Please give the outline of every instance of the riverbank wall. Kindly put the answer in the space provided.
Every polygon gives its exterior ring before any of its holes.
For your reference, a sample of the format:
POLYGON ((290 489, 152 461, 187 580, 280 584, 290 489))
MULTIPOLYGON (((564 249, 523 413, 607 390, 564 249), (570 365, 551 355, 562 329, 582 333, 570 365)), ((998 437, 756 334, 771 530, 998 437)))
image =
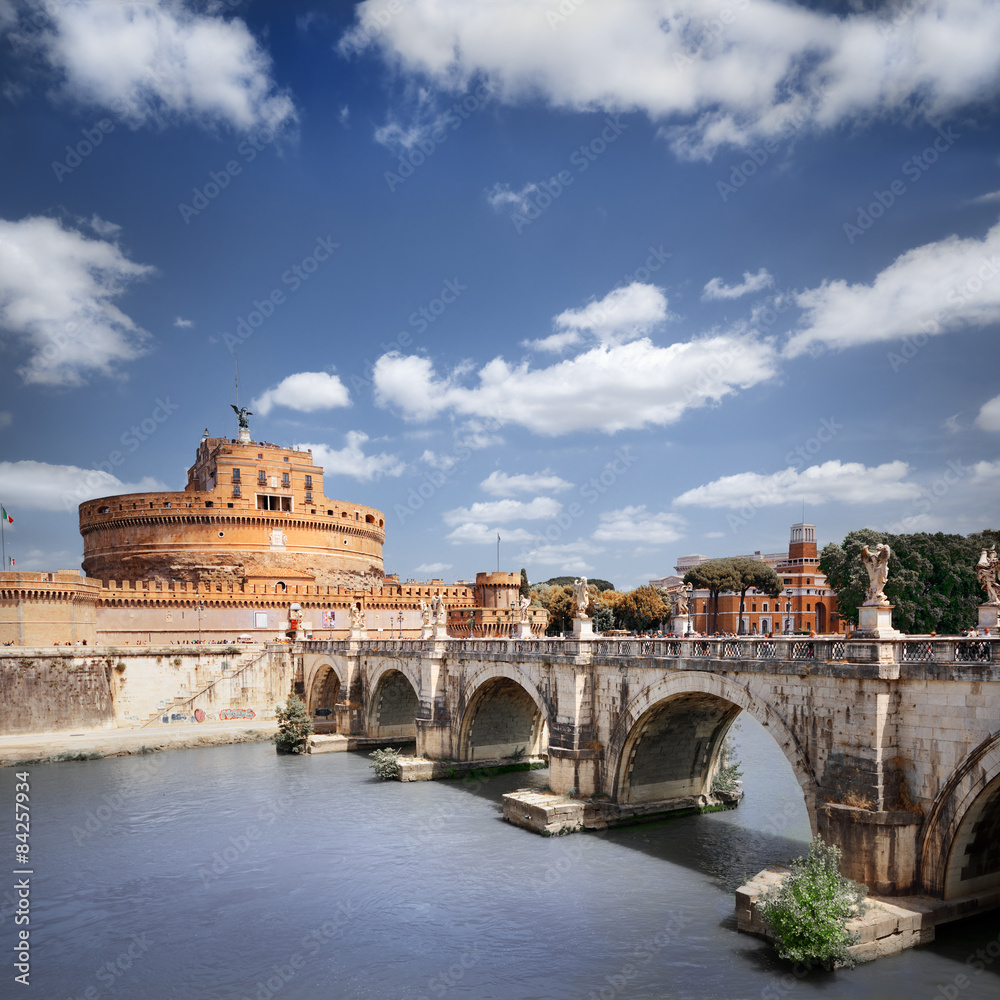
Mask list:
POLYGON ((243 720, 273 721, 276 704, 286 699, 295 682, 295 659, 283 643, 263 646, 119 647, 16 648, 0 650, 0 733, 7 735, 180 725, 243 720))

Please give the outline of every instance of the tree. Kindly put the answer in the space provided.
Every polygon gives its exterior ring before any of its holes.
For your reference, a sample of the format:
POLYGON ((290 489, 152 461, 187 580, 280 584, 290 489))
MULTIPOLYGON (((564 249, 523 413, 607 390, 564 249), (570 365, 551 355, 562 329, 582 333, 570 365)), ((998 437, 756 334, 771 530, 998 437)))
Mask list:
POLYGON ((867 888, 844 877, 839 870, 841 852, 835 845, 826 845, 818 835, 812 841, 807 859, 800 857, 790 864, 791 873, 784 878, 779 886, 767 893, 760 902, 761 913, 773 933, 778 954, 784 959, 794 962, 818 963, 828 970, 837 965, 853 966, 855 962, 848 949, 858 938, 846 930, 846 921, 864 912, 867 888))
POLYGON ((709 590, 709 602, 712 607, 710 624, 707 631, 712 632, 716 631, 718 612, 718 598, 720 593, 724 591, 734 592, 740 590, 742 583, 732 564, 734 560, 727 558, 720 558, 706 561, 690 568, 683 577, 684 583, 691 583, 695 589, 709 590))
POLYGON ((743 618, 745 607, 745 597, 748 589, 753 588, 770 597, 779 597, 782 592, 782 583, 774 569, 762 561, 748 557, 733 557, 726 561, 730 562, 739 581, 740 600, 738 622, 738 632, 743 635, 743 618))
MULTIPOLYGON (((572 585, 577 578, 572 576, 559 576, 534 585, 537 588, 550 585, 572 585)), ((606 580, 596 578, 588 579, 588 585, 595 586, 599 592, 615 589, 613 584, 606 580)))
POLYGON ((624 594, 615 609, 615 617, 624 627, 633 631, 645 631, 654 627, 670 614, 670 600, 664 600, 657 588, 646 584, 624 594))
POLYGON ((894 606, 893 619, 895 627, 908 634, 957 634, 977 621, 976 607, 984 600, 975 569, 981 550, 1000 543, 1000 531, 988 530, 967 536, 940 533, 897 535, 866 529, 849 532, 842 544, 830 543, 821 552, 820 567, 837 596, 840 615, 855 623, 868 588, 868 576, 860 557, 862 548, 884 542, 890 545, 889 578, 885 588, 886 596, 894 606))
POLYGON ((309 716, 305 702, 293 693, 288 698, 284 705, 276 708, 278 731, 272 738, 278 753, 301 753, 307 750, 309 737, 313 732, 313 723, 309 716))
POLYGON ((521 579, 519 591, 519 595, 530 599, 531 595, 531 588, 528 579, 527 573, 525 568, 522 568, 520 572, 521 579))
POLYGON ((595 612, 592 618, 594 631, 602 633, 614 629, 615 625, 615 621, 614 612, 611 607, 605 606, 601 606, 595 612))

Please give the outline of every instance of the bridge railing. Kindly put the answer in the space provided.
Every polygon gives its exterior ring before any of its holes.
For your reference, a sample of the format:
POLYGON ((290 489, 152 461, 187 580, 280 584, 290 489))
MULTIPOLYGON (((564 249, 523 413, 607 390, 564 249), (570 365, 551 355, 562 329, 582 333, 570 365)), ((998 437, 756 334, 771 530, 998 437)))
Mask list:
POLYGON ((885 662, 887 655, 886 646, 890 646, 889 658, 902 664, 946 663, 953 664, 1000 663, 1000 637, 975 637, 902 636, 891 639, 852 639, 844 637, 731 636, 723 637, 617 638, 575 642, 558 638, 526 639, 420 639, 310 640, 300 644, 307 651, 346 654, 358 649, 368 653, 419 654, 444 647, 451 655, 555 655, 588 651, 594 656, 631 659, 668 658, 864 663, 885 662))

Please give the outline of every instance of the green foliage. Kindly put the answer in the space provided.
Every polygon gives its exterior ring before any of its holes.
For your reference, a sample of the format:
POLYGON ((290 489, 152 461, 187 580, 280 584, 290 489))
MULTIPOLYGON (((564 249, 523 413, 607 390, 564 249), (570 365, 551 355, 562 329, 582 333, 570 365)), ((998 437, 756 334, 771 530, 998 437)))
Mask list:
POLYGON ((372 760, 371 767, 380 780, 392 780, 397 778, 400 752, 393 748, 385 748, 380 750, 376 750, 368 755, 372 760))
POLYGON ((665 600, 657 589, 649 585, 644 585, 624 594, 615 606, 614 615, 623 627, 633 631, 646 631, 655 627, 670 615, 670 600, 665 600))
MULTIPOLYGON (((572 576, 558 576, 533 586, 539 588, 545 586, 562 586, 569 585, 572 589, 572 585, 577 578, 572 576)), ((587 585, 596 587, 599 592, 615 589, 613 584, 606 580, 594 578, 590 578, 587 585)))
POLYGON ((709 590, 712 616, 708 629, 712 632, 716 630, 718 610, 718 596, 722 591, 738 592, 741 588, 740 578, 732 564, 733 559, 712 559, 692 567, 684 574, 683 581, 691 584, 696 589, 709 590))
POLYGON ((841 852, 835 845, 826 845, 818 835, 812 841, 807 859, 800 857, 790 864, 791 872, 778 887, 768 892, 760 902, 761 913, 773 933, 778 954, 787 961, 817 964, 828 970, 837 965, 852 967, 855 963, 847 948, 859 939, 846 930, 846 921, 864 912, 867 889, 841 875, 839 869, 841 852))
POLYGON ((520 572, 521 579, 519 591, 519 595, 530 599, 531 593, 531 588, 528 579, 527 573, 525 568, 522 568, 520 572))
POLYGON ((593 626, 594 630, 598 632, 607 632, 615 627, 614 611, 609 607, 603 606, 598 609, 592 616, 593 626))
POLYGON ((526 744, 524 747, 516 747, 514 751, 511 754, 505 755, 505 759, 509 759, 515 761, 521 761, 526 756, 527 750, 526 744))
POLYGON ((732 729, 725 737, 720 753, 720 767, 713 778, 711 790, 713 794, 735 792, 738 784, 743 775, 741 763, 736 757, 734 745, 731 738, 732 729))
POLYGON ((840 615, 856 624, 859 606, 864 602, 868 585, 868 575, 861 561, 860 553, 867 544, 871 549, 880 542, 888 543, 892 552, 888 567, 889 578, 885 588, 886 596, 894 606, 893 625, 907 634, 957 634, 977 622, 977 606, 986 598, 977 578, 975 567, 982 549, 1000 543, 1000 531, 988 530, 966 536, 945 533, 897 535, 866 529, 849 532, 842 544, 830 543, 821 552, 820 567, 837 596, 840 615))
POLYGON ((276 708, 278 723, 278 732, 271 738, 275 745, 277 752, 292 753, 301 753, 306 750, 308 738, 313 733, 313 723, 308 713, 306 704, 297 695, 291 694, 283 705, 276 708))

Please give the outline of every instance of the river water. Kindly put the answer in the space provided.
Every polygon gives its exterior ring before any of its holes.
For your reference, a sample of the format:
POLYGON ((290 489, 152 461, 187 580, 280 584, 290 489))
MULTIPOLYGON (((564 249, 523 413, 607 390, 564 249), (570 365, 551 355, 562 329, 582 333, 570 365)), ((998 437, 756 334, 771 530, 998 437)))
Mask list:
MULTIPOLYGON (((546 839, 502 822, 498 809, 502 792, 546 781, 547 771, 506 775, 487 780, 404 784, 374 780, 364 755, 277 756, 269 743, 31 766, 31 988, 14 983, 10 957, 15 934, 10 904, 3 906, 0 932, 5 956, 0 996, 71 1000, 272 1000, 472 998, 476 1000, 694 998, 878 998, 994 1000, 1000 995, 1000 958, 969 968, 965 960, 998 939, 998 915, 941 928, 936 944, 850 970, 798 978, 764 943, 735 931, 733 891, 745 875, 804 852, 810 835, 802 797, 786 762, 767 733, 746 716, 736 737, 745 769, 746 798, 738 810, 596 833, 546 839)), ((0 771, 12 802, 16 768, 0 771)))

